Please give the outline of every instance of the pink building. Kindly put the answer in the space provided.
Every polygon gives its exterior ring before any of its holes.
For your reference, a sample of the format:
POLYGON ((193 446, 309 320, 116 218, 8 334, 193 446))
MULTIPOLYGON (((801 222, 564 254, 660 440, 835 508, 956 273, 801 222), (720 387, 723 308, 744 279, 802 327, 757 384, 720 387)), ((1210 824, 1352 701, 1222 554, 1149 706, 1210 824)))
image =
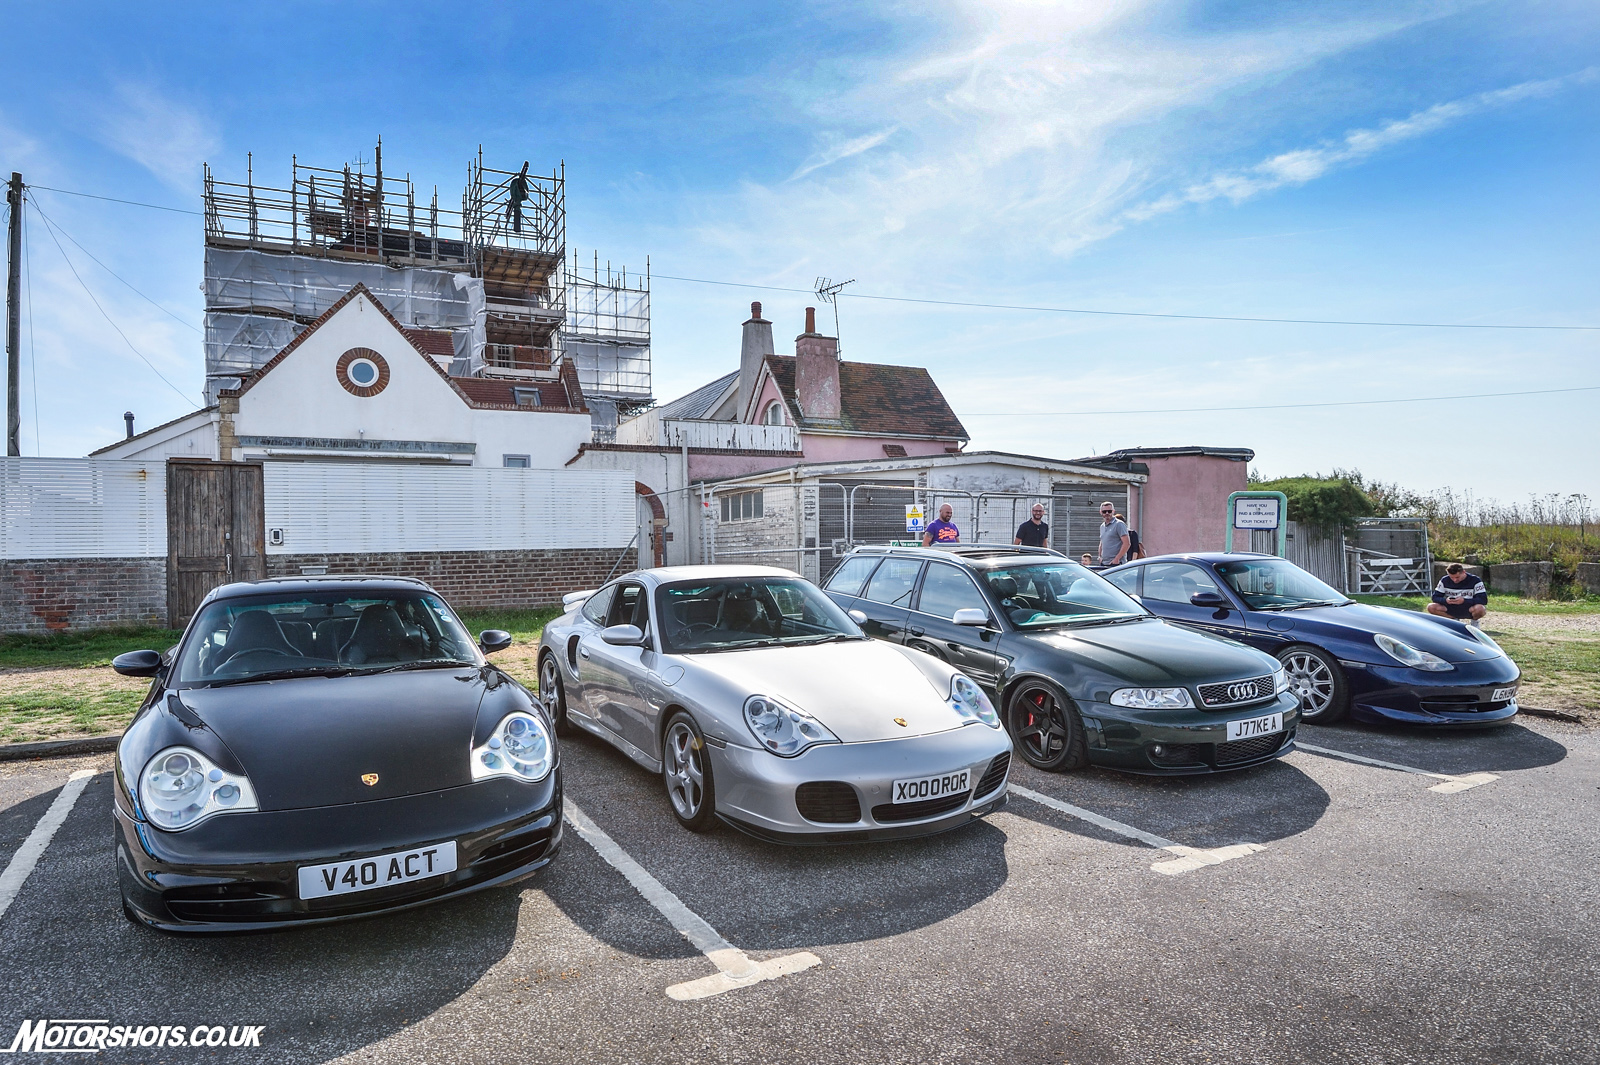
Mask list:
POLYGON ((1225 547, 1227 524, 1227 499, 1232 492, 1247 490, 1248 466, 1255 456, 1252 449, 1197 446, 1116 449, 1107 455, 1077 460, 1082 463, 1147 473, 1148 479, 1130 504, 1129 521, 1140 533, 1148 555, 1192 551, 1221 551, 1225 547))

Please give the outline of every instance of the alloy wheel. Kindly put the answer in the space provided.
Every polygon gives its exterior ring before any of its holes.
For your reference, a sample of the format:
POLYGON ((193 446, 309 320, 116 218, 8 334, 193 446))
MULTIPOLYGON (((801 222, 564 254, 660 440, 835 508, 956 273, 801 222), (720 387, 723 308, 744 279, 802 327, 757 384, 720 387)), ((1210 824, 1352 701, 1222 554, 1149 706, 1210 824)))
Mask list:
POLYGON ((664 774, 670 799, 679 816, 686 820, 694 819, 700 812, 704 799, 704 768, 701 760, 703 756, 698 738, 687 722, 680 720, 669 726, 665 739, 664 774))
POLYGON ((539 692, 540 700, 552 722, 559 722, 562 716, 560 679, 557 665, 553 656, 547 655, 542 663, 540 671, 539 692))
POLYGON ((1056 758, 1067 744, 1068 732, 1063 713, 1052 694, 1042 687, 1030 687, 1019 696, 1023 711, 1017 723, 1016 742, 1025 747, 1027 753, 1040 762, 1056 758))
POLYGON ((1285 656, 1282 661, 1290 682, 1290 687, 1299 697, 1303 714, 1308 718, 1314 718, 1322 714, 1332 705, 1336 690, 1335 678, 1326 662, 1320 657, 1305 651, 1295 651, 1285 656))

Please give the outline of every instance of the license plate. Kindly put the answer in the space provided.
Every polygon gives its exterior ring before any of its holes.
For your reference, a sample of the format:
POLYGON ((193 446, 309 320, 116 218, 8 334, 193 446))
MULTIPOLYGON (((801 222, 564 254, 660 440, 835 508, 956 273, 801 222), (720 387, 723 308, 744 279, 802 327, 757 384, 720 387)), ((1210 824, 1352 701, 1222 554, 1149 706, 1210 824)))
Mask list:
POLYGON ((1490 700, 1492 702, 1508 701, 1514 699, 1518 689, 1517 686, 1512 686, 1495 689, 1490 700))
POLYGON ((892 802, 898 804, 938 798, 969 791, 971 786, 969 769, 940 775, 893 781, 892 802))
POLYGON ((406 851, 394 852, 351 861, 301 867, 298 871, 299 897, 304 900, 382 888, 432 877, 455 871, 457 867, 457 849, 454 840, 406 851))
POLYGON ((1283 730, 1282 714, 1280 712, 1256 718, 1227 722, 1227 741, 1232 741, 1277 733, 1283 730))

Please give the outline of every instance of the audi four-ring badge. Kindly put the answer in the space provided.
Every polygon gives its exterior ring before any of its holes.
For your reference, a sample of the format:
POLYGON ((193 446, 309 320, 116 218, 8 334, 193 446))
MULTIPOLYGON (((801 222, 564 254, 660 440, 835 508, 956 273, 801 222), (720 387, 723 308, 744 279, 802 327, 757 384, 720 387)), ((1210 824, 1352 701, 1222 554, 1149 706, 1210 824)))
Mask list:
POLYGON ((567 596, 568 612, 544 627, 538 688, 548 716, 559 725, 590 731, 661 777, 672 813, 685 828, 700 832, 720 820, 753 835, 776 842, 817 844, 926 835, 966 825, 1005 803, 1012 745, 988 696, 968 677, 930 655, 869 639, 852 617, 812 583, 786 570, 752 566, 690 566, 633 572, 596 590, 567 596))
POLYGON ((560 845, 562 808, 559 755, 551 721, 534 696, 484 657, 511 644, 510 634, 490 629, 474 641, 439 595, 421 582, 387 578, 294 578, 225 585, 209 594, 171 652, 131 651, 112 663, 124 675, 153 677, 150 692, 118 745, 114 810, 118 875, 125 914, 133 921, 171 931, 237 931, 330 921, 410 907, 522 879, 549 863, 560 845))

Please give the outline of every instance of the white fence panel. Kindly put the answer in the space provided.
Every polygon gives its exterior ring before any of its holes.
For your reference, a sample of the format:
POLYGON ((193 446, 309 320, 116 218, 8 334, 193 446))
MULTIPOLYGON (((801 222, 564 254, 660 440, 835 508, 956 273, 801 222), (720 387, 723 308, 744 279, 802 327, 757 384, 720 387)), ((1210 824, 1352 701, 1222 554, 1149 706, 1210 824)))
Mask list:
POLYGON ((265 469, 265 507, 269 554, 358 553, 454 550, 472 551, 626 546, 637 529, 634 479, 628 472, 299 463, 267 463, 265 469), (273 530, 282 529, 282 544, 275 543, 273 530))
POLYGON ((724 448, 781 451, 799 451, 799 435, 796 427, 788 425, 772 425, 690 420, 670 420, 664 423, 661 444, 676 447, 724 448))
POLYGON ((156 461, 56 458, 0 458, 0 559, 166 557, 166 536, 165 463, 156 461))

